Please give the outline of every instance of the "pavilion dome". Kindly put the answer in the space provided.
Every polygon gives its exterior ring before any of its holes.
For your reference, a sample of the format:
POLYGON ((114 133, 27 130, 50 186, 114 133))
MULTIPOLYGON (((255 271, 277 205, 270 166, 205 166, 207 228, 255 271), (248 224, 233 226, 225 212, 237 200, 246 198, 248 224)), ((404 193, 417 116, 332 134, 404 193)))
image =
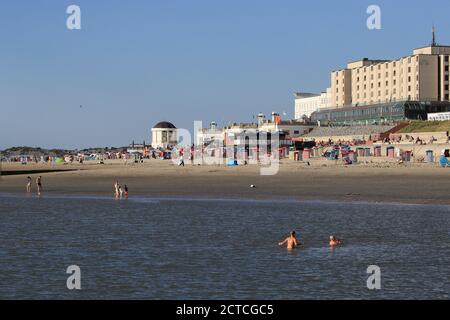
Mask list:
POLYGON ((164 121, 162 121, 158 123, 152 128, 157 129, 176 129, 175 125, 170 122, 164 121))

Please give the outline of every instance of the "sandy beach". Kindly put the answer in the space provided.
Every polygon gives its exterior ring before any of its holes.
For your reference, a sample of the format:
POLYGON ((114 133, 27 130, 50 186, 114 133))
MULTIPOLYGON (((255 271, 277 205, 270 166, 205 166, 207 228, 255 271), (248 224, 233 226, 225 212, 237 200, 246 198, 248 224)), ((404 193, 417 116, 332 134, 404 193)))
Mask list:
MULTIPOLYGON (((347 167, 333 162, 319 161, 312 161, 310 166, 304 163, 285 160, 281 162, 279 173, 273 176, 261 176, 259 166, 255 165, 234 167, 218 166, 195 166, 188 164, 184 167, 175 166, 171 161, 149 160, 143 164, 125 164, 120 161, 108 161, 104 165, 92 164, 56 165, 32 164, 24 165, 3 163, 2 172, 28 170, 55 170, 40 174, 32 174, 33 180, 39 175, 43 175, 44 194, 91 195, 113 195, 113 185, 116 179, 130 188, 130 196, 166 197, 223 198, 267 199, 324 200, 417 203, 450 204, 448 193, 450 189, 450 169, 439 168, 436 164, 408 164, 402 165, 386 162, 369 162, 347 167), (71 171, 57 172, 62 169, 71 171), (257 188, 249 188, 253 184, 257 188)), ((0 180, 0 193, 24 193, 27 173, 2 176, 0 180)))

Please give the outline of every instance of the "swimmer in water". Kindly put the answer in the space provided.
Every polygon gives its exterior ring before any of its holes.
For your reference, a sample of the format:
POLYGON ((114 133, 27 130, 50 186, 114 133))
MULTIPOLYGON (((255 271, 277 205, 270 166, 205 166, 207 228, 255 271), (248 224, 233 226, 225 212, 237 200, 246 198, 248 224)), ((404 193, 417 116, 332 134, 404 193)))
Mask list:
POLYGON ((296 236, 296 232, 294 231, 292 232, 291 232, 290 236, 283 241, 278 244, 280 246, 284 246, 286 243, 287 245, 287 249, 291 250, 302 244, 297 240, 296 236))
POLYGON ((127 185, 124 185, 124 194, 127 199, 129 194, 128 192, 128 188, 127 185))
POLYGON ((329 243, 331 247, 333 247, 338 246, 342 244, 342 240, 338 239, 333 235, 329 237, 330 241, 329 243))

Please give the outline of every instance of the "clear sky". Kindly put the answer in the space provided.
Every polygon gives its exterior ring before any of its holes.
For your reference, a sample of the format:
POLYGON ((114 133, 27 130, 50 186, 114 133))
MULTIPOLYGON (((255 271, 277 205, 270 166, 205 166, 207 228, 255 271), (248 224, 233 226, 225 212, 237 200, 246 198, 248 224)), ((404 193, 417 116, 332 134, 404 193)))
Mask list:
POLYGON ((291 118, 294 112, 293 93, 298 91, 319 92, 329 86, 331 70, 342 68, 348 61, 363 58, 397 58, 410 54, 413 48, 428 44, 431 40, 431 25, 436 24, 439 44, 450 44, 450 2, 446 0, 375 0, 315 1, 271 0, 120 0, 16 0, 0 2, 0 149, 20 145, 48 147, 79 148, 98 146, 122 146, 134 141, 150 140, 150 128, 160 120, 171 120, 176 126, 191 129, 195 120, 202 120, 205 125, 213 120, 224 126, 231 121, 250 121, 259 111, 268 114, 272 111, 286 112, 291 118), (366 26, 366 8, 372 4, 380 5, 382 12, 382 29, 370 31, 366 26), (81 6, 82 30, 69 31, 66 27, 66 8, 72 4, 81 6))

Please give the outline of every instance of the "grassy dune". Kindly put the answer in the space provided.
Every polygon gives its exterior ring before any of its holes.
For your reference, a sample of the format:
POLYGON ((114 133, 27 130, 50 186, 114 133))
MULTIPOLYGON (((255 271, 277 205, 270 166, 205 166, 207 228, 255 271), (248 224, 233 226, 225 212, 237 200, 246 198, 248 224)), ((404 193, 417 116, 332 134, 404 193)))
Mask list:
POLYGON ((412 121, 408 126, 400 130, 399 133, 409 133, 430 132, 443 132, 450 131, 450 121, 412 121))

